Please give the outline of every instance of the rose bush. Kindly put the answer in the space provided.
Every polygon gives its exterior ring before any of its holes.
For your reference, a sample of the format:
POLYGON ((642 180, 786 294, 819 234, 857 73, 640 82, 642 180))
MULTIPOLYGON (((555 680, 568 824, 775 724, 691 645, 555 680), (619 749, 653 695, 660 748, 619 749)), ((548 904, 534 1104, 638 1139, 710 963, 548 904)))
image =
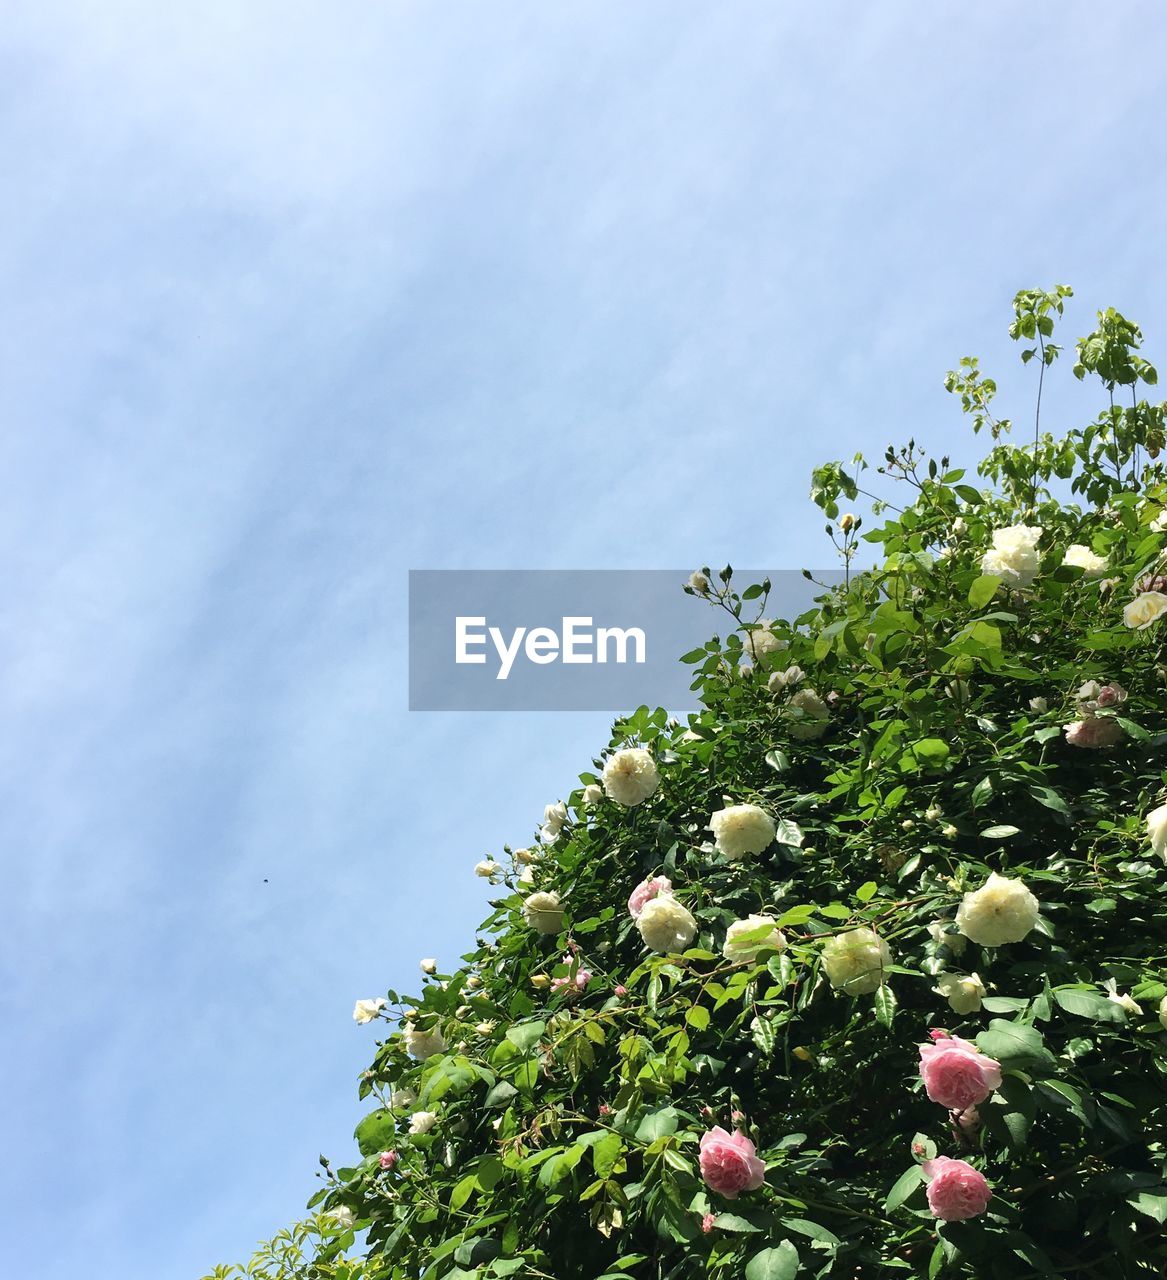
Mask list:
MULTIPOLYGON (((1156 380, 1135 325, 1108 310, 1076 348, 1075 376, 1103 384, 1100 411, 1082 427, 1015 446, 977 361, 964 359, 946 383, 991 445, 976 477, 912 444, 886 452, 877 474, 902 492, 893 505, 869 492, 864 460, 816 470, 812 493, 842 559, 843 581, 797 619, 765 619, 769 584, 735 588, 732 571, 697 570, 684 588, 731 620, 730 632, 687 655, 702 709, 682 725, 644 706, 623 720, 566 801, 547 808, 538 844, 496 854, 498 897, 460 967, 357 1009, 384 1032, 359 1090, 372 1106, 356 1130, 357 1154, 326 1167, 313 1207, 314 1269, 286 1274, 390 1280, 540 1277, 544 1280, 772 1280, 877 1277, 1122 1280, 1167 1273, 1167 893, 1167 666, 1164 406, 1139 397, 1156 380), (880 522, 838 508, 867 498, 880 522), (857 568, 862 547, 877 553, 874 568, 857 568), (537 894, 519 876, 538 866, 537 894)), ((1047 381, 1060 350, 1051 337, 1069 291, 1019 293, 1010 332, 1047 381)))

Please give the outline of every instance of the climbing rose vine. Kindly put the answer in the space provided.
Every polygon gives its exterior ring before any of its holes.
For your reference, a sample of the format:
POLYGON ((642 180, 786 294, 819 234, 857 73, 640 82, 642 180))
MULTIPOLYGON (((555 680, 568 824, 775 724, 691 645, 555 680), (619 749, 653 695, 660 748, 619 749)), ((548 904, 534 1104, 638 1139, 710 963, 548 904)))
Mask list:
MULTIPOLYGON (((1157 1277, 1167 1273, 1167 686, 1167 484, 1161 462, 1165 408, 1141 396, 1157 380, 1133 323, 1109 309, 1076 345, 1073 375, 1102 392, 1085 426, 1015 444, 976 359, 963 359, 945 383, 990 445, 974 475, 910 442, 870 468, 863 458, 818 468, 811 489, 841 560, 842 580, 798 618, 768 616, 769 583, 737 587, 731 570, 696 569, 683 588, 728 625, 687 656, 701 710, 682 724, 644 706, 624 719, 566 797, 547 806, 532 842, 477 864, 497 893, 474 947, 448 972, 424 972, 421 991, 362 997, 352 1016, 379 1037, 359 1092, 370 1103, 351 1154, 324 1165, 312 1220, 264 1247, 248 1275, 375 1280, 577 1280, 954 1278, 1157 1277)), ((1061 351, 1053 336, 1070 290, 1020 292, 1009 331, 1048 384, 1061 351)))

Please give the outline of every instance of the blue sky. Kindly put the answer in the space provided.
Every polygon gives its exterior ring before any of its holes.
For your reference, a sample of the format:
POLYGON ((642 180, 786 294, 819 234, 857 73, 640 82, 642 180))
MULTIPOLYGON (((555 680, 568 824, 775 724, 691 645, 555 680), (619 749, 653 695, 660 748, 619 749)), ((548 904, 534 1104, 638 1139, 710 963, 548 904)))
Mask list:
POLYGON ((811 465, 906 437, 965 454, 965 430, 940 381, 961 354, 977 350, 1031 401, 1003 331, 1016 288, 1065 280, 1077 289, 1066 336, 1087 332, 1094 307, 1113 303, 1144 324, 1152 357, 1167 350, 1160 266, 1167 188, 1159 114, 1167 29, 1157 5, 1064 3, 1056 7, 742 3, 320 3, 12 2, 0 33, 0 387, 0 857, 0 993, 6 1259, 14 1274, 191 1280, 295 1216, 312 1189, 316 1154, 346 1155, 373 1035, 350 1020, 353 999, 415 982, 419 956, 457 957, 485 910, 475 860, 530 835, 545 802, 565 793, 607 734, 600 715, 408 715, 404 645, 409 567, 670 567, 728 560, 781 567, 826 562, 820 520, 805 498, 811 465))

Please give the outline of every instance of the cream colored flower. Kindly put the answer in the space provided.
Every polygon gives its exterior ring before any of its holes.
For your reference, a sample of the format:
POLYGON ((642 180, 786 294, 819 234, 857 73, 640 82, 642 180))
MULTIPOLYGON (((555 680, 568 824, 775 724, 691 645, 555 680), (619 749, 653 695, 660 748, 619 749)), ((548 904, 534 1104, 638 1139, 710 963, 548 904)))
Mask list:
POLYGON ((723 956, 734 964, 754 963, 762 951, 783 951, 787 945, 785 937, 777 927, 774 916, 752 914, 729 924, 723 946, 723 956), (768 932, 759 932, 768 928, 768 932))
POLYGON ((954 956, 960 956, 967 948, 968 940, 963 934, 953 931, 948 931, 948 926, 953 922, 945 920, 934 920, 928 927, 929 934, 935 943, 947 946, 954 956))
POLYGON ((788 722, 788 730, 792 737, 798 740, 815 740, 825 733, 829 718, 829 707, 813 688, 808 687, 799 690, 791 696, 783 711, 783 716, 788 722))
POLYGON ((535 876, 534 865, 525 866, 517 878, 517 884, 527 887, 533 886, 535 882, 535 876))
POLYGON ((410 1120, 409 1131, 410 1135, 421 1135, 430 1131, 434 1126, 437 1120, 436 1112, 422 1110, 412 1113, 410 1120))
POLYGON ((1103 985, 1108 1000, 1119 1005, 1128 1014, 1139 1016, 1143 1013, 1140 1005, 1127 993, 1120 993, 1117 989, 1117 981, 1113 978, 1109 978, 1103 985))
POLYGON ((477 877, 491 879, 501 871, 501 866, 493 859, 484 859, 475 864, 474 871, 477 877))
POLYGON ((992 535, 992 547, 982 557, 982 569, 984 573, 999 576, 1009 587, 1026 587, 1032 583, 1040 566, 1040 556, 1036 547, 1042 535, 1042 529, 1036 526, 1016 525, 995 530, 992 535))
POLYGON ((662 894, 648 901, 635 922, 643 940, 650 949, 661 954, 670 954, 683 951, 691 944, 697 933, 697 922, 690 912, 670 894, 662 894))
POLYGON ((1167 595, 1154 591, 1142 593, 1124 607, 1123 614, 1124 624, 1131 629, 1146 629, 1161 618, 1167 613, 1167 595))
POLYGON ((343 1229, 351 1228, 355 1223, 355 1214, 351 1207, 342 1205, 326 1211, 325 1216, 329 1218, 339 1227, 343 1229))
POLYGON ((606 795, 617 803, 627 807, 638 805, 650 796, 657 789, 660 779, 656 764, 650 752, 643 748, 626 748, 616 752, 606 761, 603 771, 603 784, 606 795))
POLYGON ((1048 712, 1048 700, 1044 697, 1038 696, 1029 699, 1029 708, 1036 714, 1044 714, 1048 712))
POLYGON ((802 668, 796 665, 792 665, 784 670, 773 672, 766 683, 770 693, 777 695, 795 686, 805 678, 805 673, 802 668))
POLYGON ((386 998, 376 997, 378 998, 358 1000, 354 1005, 353 1018, 360 1025, 366 1024, 377 1018, 381 1010, 387 1006, 386 998))
POLYGON ((426 1032, 409 1024, 403 1033, 403 1038, 407 1054, 418 1060, 424 1060, 445 1052, 448 1047, 440 1030, 436 1028, 426 1032))
POLYGON ((751 804, 740 804, 730 806, 714 813, 710 818, 709 828, 713 833, 717 848, 729 861, 738 861, 747 855, 760 853, 770 845, 775 838, 776 826, 774 819, 758 806, 751 804))
POLYGON ((419 963, 419 967, 423 974, 432 975, 436 973, 437 969, 437 961, 433 958, 423 958, 419 963))
POLYGON ((589 784, 583 788, 581 795, 581 805, 590 807, 600 803, 603 798, 604 794, 602 787, 595 784, 589 784))
POLYGON ((984 985, 975 972, 968 976, 946 973, 939 976, 933 991, 945 998, 954 1012, 963 1015, 979 1011, 982 1006, 982 999, 986 993, 984 985))
POLYGON ((1072 544, 1067 549, 1062 563, 1067 566, 1082 568, 1085 578, 1097 578, 1102 576, 1108 568, 1108 562, 1106 558, 1098 555, 1090 548, 1081 544, 1072 544))
POLYGON ((558 894, 554 892, 535 892, 526 898, 523 905, 523 912, 525 920, 536 932, 544 934, 557 934, 562 928, 564 914, 558 894))
POLYGON ((544 813, 544 821, 540 831, 541 840, 548 844, 554 843, 558 838, 567 819, 567 809, 565 804, 561 801, 545 806, 544 813))
POLYGON ((1151 845, 1151 852, 1167 862, 1167 802, 1149 813, 1146 819, 1147 834, 1151 845))
POLYGON ((492 1034, 496 1026, 495 1020, 487 1019, 476 1024, 475 1029, 476 1033, 484 1037, 492 1034))
POLYGON ((527 865, 536 861, 539 855, 538 851, 530 848, 521 848, 513 852, 514 860, 521 865, 527 865))
POLYGON ((418 1094, 412 1089, 404 1086, 392 1091, 390 1095, 390 1107, 395 1110, 402 1110, 411 1108, 417 1101, 418 1094))
POLYGON ((698 595, 705 595, 708 593, 710 586, 709 578, 700 570, 695 570, 689 575, 688 584, 693 591, 698 595))
POLYGON ((884 981, 885 969, 893 961, 888 943, 868 927, 860 927, 831 938, 822 949, 822 967, 832 987, 849 995, 856 995, 874 992, 884 981))
POLYGON ((1158 1010, 1159 1021, 1166 1031, 1167 1029, 1167 995, 1161 999, 1158 1010))
POLYGON ((984 946, 995 947, 1020 941, 1037 925, 1039 902, 1021 880, 1003 877, 992 871, 984 885, 979 890, 966 892, 956 915, 956 922, 961 932, 972 941, 984 946))
POLYGON ((788 641, 772 633, 773 620, 764 618, 759 620, 753 629, 747 632, 743 643, 745 652, 756 661, 767 654, 788 648, 788 641))
POLYGON ((1163 508, 1150 523, 1149 527, 1152 532, 1167 532, 1167 508, 1163 508))

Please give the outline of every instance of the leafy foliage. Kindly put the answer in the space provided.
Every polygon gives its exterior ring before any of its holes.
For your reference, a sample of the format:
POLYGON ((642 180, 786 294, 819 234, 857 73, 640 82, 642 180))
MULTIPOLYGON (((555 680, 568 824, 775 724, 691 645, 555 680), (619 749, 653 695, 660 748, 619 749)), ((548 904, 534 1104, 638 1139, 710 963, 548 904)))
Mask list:
MULTIPOLYGON (((684 726, 644 706, 615 725, 610 747, 647 746, 661 770, 660 788, 633 808, 594 798, 604 758, 580 775, 563 829, 501 859, 503 889, 458 972, 433 975, 418 996, 387 992, 387 1034, 359 1088, 376 1106, 356 1130, 359 1153, 346 1168, 329 1165, 311 1207, 341 1213, 311 1260, 253 1274, 379 1280, 532 1277, 663 1280, 709 1277, 1141 1277, 1167 1272, 1167 1035, 1156 1011, 1167 992, 1167 904, 1144 824, 1167 788, 1166 620, 1139 631, 1123 625, 1123 604, 1164 567, 1166 486, 1160 463, 1165 408, 1136 398, 1154 379, 1137 327, 1110 309, 1076 348, 1075 376, 1101 380, 1106 402, 1094 421, 1057 438, 1038 429, 1031 446, 1009 444, 1009 422, 992 416, 995 386, 970 358, 947 381, 978 429, 988 427, 994 442, 975 483, 915 445, 888 450, 877 474, 907 492, 901 506, 867 493, 884 523, 868 532, 838 502, 862 497, 863 458, 818 469, 812 490, 848 573, 801 618, 765 623, 766 583, 736 593, 730 567, 687 588, 728 615, 731 631, 686 656, 703 709, 684 726), (1003 1084, 980 1108, 980 1128, 962 1125, 921 1091, 917 1047, 935 1025, 971 1041, 1002 1065, 1003 1084), (992 949, 967 943, 951 922, 963 896, 994 871, 1023 881, 1042 904, 1038 927, 1020 942, 992 949), (700 927, 693 945, 679 956, 648 953, 624 902, 651 875, 665 875, 700 927), (767 1165, 764 1186, 727 1201, 701 1179, 697 1141, 713 1124, 744 1128, 767 1165), (888 943, 893 959, 874 993, 850 997, 832 989, 820 964, 824 941, 862 925, 888 943), (964 1222, 937 1222, 926 1204, 924 1162, 939 1154, 967 1159, 994 1188, 987 1213, 964 1222), (710 843, 709 816, 729 803, 758 805, 776 820, 776 838, 763 853, 731 863, 710 843), (993 531, 1023 521, 1043 530, 1033 584, 1013 587, 981 565, 993 531), (754 912, 775 917, 788 945, 734 965, 721 955, 727 926, 754 912), (566 914, 561 937, 533 932, 521 911, 531 887, 558 892, 566 914), (976 1012, 956 1014, 936 988, 938 975, 975 972, 986 991, 976 1012), (1122 740, 1098 751, 1071 746, 1063 727, 1093 715, 1118 720, 1122 740), (440 1031, 447 1048, 420 1062, 408 1056, 399 1027, 440 1031), (357 1271, 341 1271, 349 1210, 364 1243, 357 1271), (1106 560, 1105 578, 1063 561, 1072 543, 1106 560), (1122 701, 1089 709, 1088 680, 1120 687, 1122 701), (859 541, 881 553, 877 569, 850 572, 859 541), (823 722, 800 693, 813 685, 829 715, 823 722), (437 1115, 429 1131, 408 1133, 416 1111, 437 1115), (749 636, 767 626, 780 645, 756 646, 749 636)), ((1051 339, 1069 289, 1019 293, 1010 332, 1044 376, 1060 350, 1051 339)))

